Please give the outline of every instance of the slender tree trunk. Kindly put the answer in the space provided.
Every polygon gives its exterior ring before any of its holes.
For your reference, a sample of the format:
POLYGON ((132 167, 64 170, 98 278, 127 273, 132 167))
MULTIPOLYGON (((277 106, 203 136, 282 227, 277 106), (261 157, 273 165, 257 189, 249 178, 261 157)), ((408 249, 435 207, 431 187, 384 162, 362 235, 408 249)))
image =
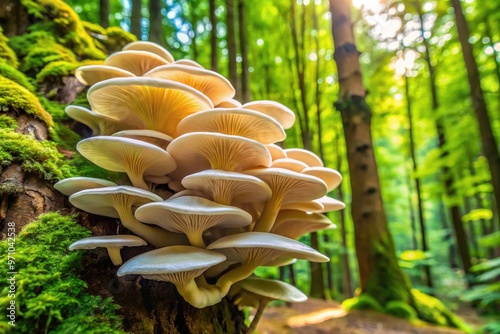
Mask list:
POLYGON ((228 53, 228 66, 229 80, 235 89, 236 93, 235 99, 239 100, 241 99, 238 78, 238 73, 236 57, 237 57, 237 46, 235 33, 236 25, 235 23, 234 0, 226 0, 226 8, 227 12, 226 23, 227 30, 226 33, 228 53))
POLYGON ((340 88, 339 97, 335 107, 340 111, 343 122, 352 192, 352 211, 355 233, 355 240, 360 276, 360 284, 361 292, 370 295, 383 305, 392 300, 397 300, 412 304, 410 285, 398 264, 393 239, 388 227, 380 190, 380 183, 373 148, 373 143, 371 135, 371 109, 365 102, 366 92, 362 82, 359 54, 355 44, 350 9, 350 0, 330 0, 330 9, 332 17, 332 28, 335 51, 334 56, 337 65, 340 88))
POLYGON ((467 22, 463 13, 461 4, 459 0, 450 0, 454 9, 459 40, 461 45, 467 72, 467 77, 469 84, 471 94, 470 94, 474 111, 479 125, 479 131, 483 150, 488 163, 491 174, 491 179, 496 205, 498 208, 500 205, 500 155, 496 140, 491 126, 484 94, 480 82, 479 72, 476 61, 474 57, 472 47, 468 40, 470 36, 467 22))
POLYGON ((414 250, 418 250, 419 248, 417 238, 416 219, 414 210, 413 205, 414 207, 413 195, 411 177, 411 173, 412 172, 408 171, 407 183, 408 193, 408 203, 410 218, 410 225, 411 235, 412 249, 414 250))
POLYGON ((142 10, 142 0, 132 0, 131 21, 130 32, 136 36, 138 40, 141 40, 142 36, 141 30, 142 10))
MULTIPOLYGON (((492 61, 494 64, 497 81, 498 86, 500 86, 500 64, 497 60, 499 56, 500 52, 495 49, 494 47, 493 40, 494 36, 491 30, 489 15, 488 15, 484 18, 485 30, 485 35, 490 38, 488 45, 488 46, 492 48, 493 52, 493 54, 489 57, 492 61)), ((500 87, 497 91, 498 98, 500 103, 500 87)))
POLYGON ((249 73, 248 47, 247 34, 246 13, 245 4, 245 0, 238 0, 238 13, 239 23, 238 21, 239 31, 240 49, 242 61, 241 64, 242 69, 241 72, 241 102, 245 103, 250 101, 249 73))
POLYGON ((164 7, 162 0, 149 0, 149 40, 163 46, 166 44, 163 38, 163 25, 162 21, 163 17, 161 11, 164 7))
POLYGON ((100 21, 100 25, 104 27, 105 28, 109 27, 109 0, 99 0, 99 9, 100 21))
POLYGON ((217 26, 217 17, 215 12, 216 8, 216 0, 209 0, 210 22, 212 28, 210 36, 211 54, 211 70, 218 72, 218 49, 217 26))
MULTIPOLYGON (((418 169, 417 161, 415 151, 414 131, 413 124, 411 104, 411 99, 409 91, 409 79, 405 74, 405 93, 406 97, 407 113, 409 128, 409 132, 410 152, 412 164, 413 171, 415 174, 418 169)), ((418 217, 419 221, 421 235, 422 249, 425 253, 429 251, 427 240, 426 227, 425 220, 423 202, 422 200, 420 178, 416 177, 415 180, 415 187, 417 198, 418 217)), ((424 268, 426 283, 428 287, 433 287, 432 277, 430 269, 430 266, 426 265, 424 268)))

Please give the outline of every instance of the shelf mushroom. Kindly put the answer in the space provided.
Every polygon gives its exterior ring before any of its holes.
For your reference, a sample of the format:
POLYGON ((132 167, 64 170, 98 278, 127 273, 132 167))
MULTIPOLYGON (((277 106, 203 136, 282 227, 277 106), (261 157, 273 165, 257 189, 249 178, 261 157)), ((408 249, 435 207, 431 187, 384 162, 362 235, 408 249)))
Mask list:
POLYGON ((204 67, 200 64, 195 61, 188 59, 179 59, 175 61, 174 60, 174 64, 189 66, 191 66, 204 69, 204 67))
POLYGON ((330 168, 317 166, 318 167, 308 167, 302 170, 301 173, 317 177, 321 179, 326 183, 328 191, 329 192, 333 190, 341 184, 342 178, 341 174, 335 170, 330 168))
POLYGON ((282 281, 267 279, 252 276, 235 284, 235 287, 238 291, 234 298, 234 303, 243 306, 249 306, 256 307, 257 309, 256 313, 247 331, 248 334, 254 333, 259 322, 268 303, 277 300, 296 303, 299 302, 304 302, 307 300, 307 296, 295 287, 282 281))
POLYGON ((334 224, 324 215, 316 213, 307 213, 303 211, 295 210, 284 210, 279 213, 273 226, 270 232, 284 236, 293 239, 297 239, 306 234, 311 232, 315 232, 319 230, 336 228, 336 225, 334 224))
POLYGON ((229 99, 224 101, 223 101, 216 105, 216 108, 241 108, 242 106, 242 104, 238 101, 234 99, 229 99))
POLYGON ((132 77, 136 76, 132 73, 123 69, 112 66, 102 65, 89 65, 85 66, 81 66, 75 70, 75 76, 82 85, 91 86, 101 81, 107 80, 112 78, 123 77, 132 77))
POLYGON ((118 131, 135 128, 133 125, 125 124, 120 122, 116 120, 94 112, 84 107, 70 105, 65 108, 65 113, 71 118, 89 127, 92 131, 92 136, 103 135, 110 135, 118 131))
POLYGON ((122 258, 120 253, 120 249, 124 247, 130 247, 147 245, 146 241, 136 236, 130 235, 113 235, 109 236, 97 236, 81 239, 73 243, 69 246, 69 250, 84 249, 94 249, 99 247, 103 247, 107 249, 108 254, 113 264, 117 266, 122 264, 122 258))
POLYGON ((169 245, 182 244, 186 244, 187 241, 184 235, 170 232, 155 226, 151 226, 143 224, 134 217, 134 210, 142 205, 152 202, 160 202, 164 199, 153 193, 137 188, 126 186, 116 186, 111 187, 83 190, 70 196, 69 200, 72 205, 87 212, 113 218, 120 218, 123 226, 153 245, 157 247, 163 247, 169 245))
POLYGON ((264 100, 260 100, 258 101, 254 101, 243 104, 242 108, 254 110, 260 112, 269 116, 275 119, 281 124, 284 129, 288 129, 292 127, 295 121, 296 117, 293 111, 288 108, 282 104, 274 101, 264 100))
POLYGON ((97 178, 83 177, 70 177, 62 180, 54 184, 54 188, 63 194, 67 196, 71 196, 73 194, 82 190, 97 188, 107 187, 112 186, 116 186, 116 183, 106 180, 97 178))
POLYGON ((270 153, 273 161, 287 157, 286 154, 283 149, 279 146, 275 144, 267 144, 266 147, 270 153))
POLYGON ((226 257, 222 254, 191 246, 170 246, 144 253, 131 259, 121 266, 118 272, 118 276, 122 276, 131 274, 140 275, 147 279, 162 281, 171 282, 175 285, 180 295, 189 303, 195 307, 200 308, 216 304, 223 298, 220 292, 215 286, 209 286, 199 287, 194 279, 198 277, 205 271, 211 267, 223 262, 226 257))
POLYGON ((128 51, 132 50, 145 51, 155 54, 163 58, 170 63, 174 61, 174 58, 171 53, 164 48, 157 44, 152 42, 146 41, 136 41, 130 43, 126 45, 121 49, 124 51, 128 51))
POLYGON ((156 131, 143 129, 145 130, 125 130, 114 133, 112 136, 119 137, 129 138, 143 141, 157 146, 163 149, 165 149, 168 145, 173 139, 173 138, 163 133, 156 131))
POLYGON ((312 152, 304 149, 294 148, 290 149, 286 149, 284 150, 288 158, 289 158, 301 161, 308 165, 310 167, 323 167, 323 161, 316 155, 312 152))
POLYGON ((289 158, 282 158, 280 159, 273 160, 271 167, 277 168, 281 168, 297 172, 301 172, 306 168, 309 166, 301 161, 289 158))
POLYGON ((154 53, 146 51, 136 50, 125 50, 116 52, 107 57, 105 61, 104 60, 104 65, 116 67, 127 71, 137 76, 141 76, 158 66, 164 65, 169 63, 166 59, 154 53))

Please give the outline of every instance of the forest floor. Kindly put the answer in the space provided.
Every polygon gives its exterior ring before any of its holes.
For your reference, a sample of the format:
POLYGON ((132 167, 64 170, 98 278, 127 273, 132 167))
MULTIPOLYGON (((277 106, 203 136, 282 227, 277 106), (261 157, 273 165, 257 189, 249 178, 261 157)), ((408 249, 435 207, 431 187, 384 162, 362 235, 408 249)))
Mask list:
MULTIPOLYGON (((418 327, 411 324, 406 320, 371 311, 354 311, 347 314, 337 302, 309 299, 307 302, 266 308, 264 315, 257 328, 257 334, 382 334, 458 334, 463 332, 455 329, 432 326, 431 325, 418 327)), ((481 321, 474 312, 467 310, 460 310, 459 315, 465 314, 464 319, 474 327, 481 325, 481 321)))

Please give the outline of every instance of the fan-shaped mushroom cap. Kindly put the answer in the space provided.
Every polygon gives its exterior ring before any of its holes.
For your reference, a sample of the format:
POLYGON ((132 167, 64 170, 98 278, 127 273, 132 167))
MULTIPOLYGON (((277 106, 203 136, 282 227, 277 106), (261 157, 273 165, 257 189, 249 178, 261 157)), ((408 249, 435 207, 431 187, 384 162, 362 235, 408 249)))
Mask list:
POLYGON ((244 211, 238 208, 219 204, 203 198, 192 196, 185 196, 158 203, 152 203, 144 205, 137 209, 134 216, 140 221, 150 224, 154 224, 173 232, 186 234, 192 245, 199 247, 204 247, 204 242, 201 234, 208 229, 215 226, 222 227, 238 227, 250 225, 251 220, 251 216, 244 211))
POLYGON ((98 82, 113 78, 120 77, 134 77, 135 75, 126 70, 116 67, 112 66, 100 65, 88 65, 86 66, 81 66, 75 70, 75 77, 84 85, 91 86, 98 82))
POLYGON ((131 50, 126 51, 122 51, 116 52, 107 57, 105 61, 104 60, 104 65, 117 67, 125 70, 137 76, 141 76, 148 72, 154 68, 163 65, 168 64, 167 60, 153 53, 145 51, 131 50))
POLYGON ((173 139, 172 137, 160 132, 152 130, 142 129, 144 130, 125 130, 114 133, 112 136, 129 138, 143 141, 157 146, 161 148, 166 148, 173 139))
POLYGON ((316 213, 309 214, 303 211, 293 210, 284 210, 279 213, 273 226, 270 232, 284 236, 292 239, 296 239, 308 233, 324 229, 335 228, 336 226, 324 215, 316 213))
POLYGON ((310 167, 323 167, 323 161, 316 155, 312 152, 304 149, 297 148, 294 148, 290 149, 286 149, 284 150, 288 158, 289 158, 301 161, 308 165, 310 167))
POLYGON ((254 276, 249 277, 234 284, 239 288, 240 288, 259 296, 267 301, 276 300, 280 300, 288 302, 303 302, 307 300, 307 296, 295 287, 287 283, 281 281, 261 278, 254 276))
POLYGON ((153 176, 163 176, 174 170, 176 166, 175 160, 165 151, 154 145, 134 139, 105 136, 97 136, 80 141, 77 145, 78 151, 86 158, 97 165, 108 170, 118 172, 126 172, 134 186, 144 189, 149 189, 144 179, 144 175, 153 176))
POLYGON ((235 93, 235 89, 228 80, 216 72, 197 67, 185 65, 173 64, 157 67, 145 74, 145 77, 157 78, 179 82, 187 85, 199 91, 211 99, 214 105, 218 104, 223 101, 232 98, 235 93))
POLYGON ((241 108, 242 106, 242 104, 238 101, 234 99, 229 99, 224 101, 223 101, 216 105, 216 108, 241 108))
POLYGON ((268 267, 279 267, 293 264, 297 262, 297 259, 293 258, 285 257, 279 257, 275 259, 265 263, 263 266, 268 267))
POLYGON ((272 167, 277 168, 281 168, 297 172, 300 172, 309 166, 298 160, 293 159, 289 158, 281 158, 283 159, 279 159, 273 160, 271 168, 272 167))
POLYGON ((258 166, 268 167, 271 163, 271 158, 269 152, 263 144, 253 140, 237 136, 206 132, 198 132, 185 134, 175 139, 167 146, 167 151, 173 156, 177 163, 177 169, 171 175, 173 179, 180 179, 185 176, 197 172, 208 169, 220 169, 228 171, 240 171, 258 166))
POLYGON ((63 194, 67 196, 71 196, 73 194, 82 190, 112 186, 116 186, 117 185, 113 182, 103 179, 87 177, 70 177, 62 180, 54 184, 54 188, 63 194))
POLYGON ((341 210, 345 208, 345 204, 342 202, 336 199, 326 196, 322 197, 322 198, 314 200, 316 202, 320 203, 324 208, 320 213, 335 211, 341 210))
POLYGON ((270 144, 275 142, 284 140, 286 135, 281 125, 272 118, 261 113, 254 111, 242 109, 217 108, 196 113, 186 117, 177 126, 178 133, 181 134, 192 132, 214 132, 244 137, 258 141, 264 144, 270 144))
POLYGON ((87 95, 93 110, 97 110, 101 114, 113 119, 134 126, 131 128, 145 128, 162 132, 173 137, 177 137, 177 124, 185 117, 196 112, 213 108, 212 102, 200 92, 186 85, 171 81, 152 78, 137 77, 133 78, 115 78, 98 83, 90 88, 87 95))
POLYGON ((180 65, 191 66, 204 69, 204 67, 200 64, 195 61, 188 59, 179 59, 174 62, 174 63, 180 65))
POLYGON ((342 179, 341 174, 337 171, 330 168, 322 167, 310 167, 306 168, 301 171, 304 174, 311 175, 319 178, 323 180, 326 184, 329 192, 335 189, 341 183, 342 179))
POLYGON ((286 257, 302 259, 317 262, 328 262, 328 258, 310 247, 302 243, 276 234, 259 232, 247 232, 227 236, 220 239, 207 246, 207 249, 219 251, 226 256, 228 261, 242 262, 241 266, 226 273, 218 280, 217 285, 221 290, 223 295, 227 294, 232 283, 239 281, 251 275, 254 270, 259 266, 281 257, 286 257))
POLYGON ((112 235, 110 236, 97 236, 81 239, 73 243, 69 246, 69 250, 84 249, 94 249, 99 247, 103 247, 107 248, 108 254, 111 260, 114 265, 118 265, 122 264, 122 259, 120 253, 120 248, 127 247, 142 246, 147 244, 146 241, 136 236, 130 235, 112 235))
POLYGON ((222 296, 218 292, 214 294, 202 289, 198 288, 194 279, 202 274, 205 270, 222 262, 225 260, 225 256, 217 252, 210 251, 191 246, 170 246, 144 253, 131 259, 121 266, 118 272, 118 276, 122 276, 131 274, 140 275, 147 279, 171 282, 174 283, 177 289, 187 302, 196 307, 200 308, 215 304, 221 300, 222 296))
POLYGON ((319 198, 326 195, 327 191, 326 185, 322 180, 315 177, 280 168, 269 168, 265 169, 255 169, 245 171, 245 174, 256 176, 268 184, 273 193, 271 199, 267 201, 263 211, 259 219, 254 227, 254 231, 263 232, 267 232, 271 229, 277 214, 283 204, 308 201, 319 198))
POLYGON ((158 44, 146 41, 137 41, 129 43, 122 48, 123 51, 128 51, 132 50, 145 51, 155 54, 163 58, 170 63, 174 61, 174 58, 171 53, 159 45, 158 44))
POLYGON ((266 147, 270 153, 273 161, 276 160, 280 159, 287 158, 286 154, 282 148, 277 145, 273 144, 268 144, 270 145, 266 145, 266 147))
POLYGON ((182 185, 188 189, 200 191, 205 194, 215 202, 226 205, 231 205, 235 203, 260 202, 269 199, 271 195, 271 190, 267 184, 256 177, 239 173, 208 169, 197 173, 186 176, 182 181, 182 185))
POLYGON ((133 214, 134 210, 142 205, 152 202, 160 202, 164 200, 156 194, 138 188, 126 186, 112 186, 114 187, 99 188, 83 190, 72 195, 69 198, 70 203, 76 207, 90 213, 115 218, 120 218, 123 225, 135 234, 141 237, 152 244, 158 247, 174 244, 181 244, 186 241, 184 236, 179 234, 169 232, 160 228, 142 224, 136 220, 133 214))
POLYGON ((100 114, 94 112, 84 107, 70 105, 65 108, 66 114, 71 118, 87 126, 91 129, 94 136, 99 135, 110 135, 115 132, 126 129, 134 128, 134 125, 123 124, 116 120, 100 114))
POLYGON ((292 127, 295 121, 295 115, 292 110, 281 104, 277 102, 265 100, 259 101, 254 101, 243 104, 242 108, 258 111, 267 115, 275 119, 281 124, 284 129, 288 129, 292 127))
POLYGON ((282 204, 280 210, 299 210, 307 212, 323 212, 324 210, 324 206, 320 203, 315 200, 311 200, 313 201, 294 202, 290 203, 282 204))

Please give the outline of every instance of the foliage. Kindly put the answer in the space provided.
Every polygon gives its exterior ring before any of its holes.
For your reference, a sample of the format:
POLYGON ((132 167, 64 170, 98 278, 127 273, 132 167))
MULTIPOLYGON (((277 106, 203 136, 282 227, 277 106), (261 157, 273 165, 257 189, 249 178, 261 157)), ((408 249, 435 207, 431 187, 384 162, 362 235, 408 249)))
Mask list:
POLYGON ((377 299, 367 294, 362 294, 358 296, 350 299, 343 300, 342 306, 346 311, 357 310, 369 310, 367 309, 374 310, 380 312, 384 312, 384 308, 377 300, 377 299))
POLYGON ((35 87, 30 81, 23 73, 7 63, 3 62, 0 62, 0 77, 4 77, 15 82, 20 85, 29 90, 30 92, 35 93, 35 87))
POLYGON ((36 76, 37 82, 41 83, 51 79, 49 78, 71 76, 80 65, 79 63, 75 63, 61 60, 59 61, 52 61, 45 66, 36 76))
MULTIPOLYGON (((0 321, 0 327, 3 333, 110 333, 115 334, 124 333, 120 329, 120 319, 116 314, 118 307, 109 299, 104 299, 98 296, 89 295, 86 291, 86 283, 78 276, 82 263, 82 253, 69 251, 68 246, 73 242, 84 237, 88 237, 91 233, 76 223, 73 217, 65 217, 57 213, 49 213, 42 216, 23 230, 15 240, 16 296, 15 301, 17 317, 14 328, 7 324, 8 318, 4 317, 0 321)), ((6 309, 12 299, 8 297, 8 287, 4 287, 0 301, 1 308, 6 309)), ((7 263, 8 249, 7 240, 0 244, 2 262, 7 263)), ((2 281, 6 281, 9 277, 6 270, 0 274, 2 281)))
POLYGON ((53 125, 53 121, 51 116, 43 107, 36 96, 24 87, 13 81, 6 78, 0 77, 0 108, 5 111, 12 110, 16 112, 24 112, 33 116, 45 122, 49 127, 53 125))
POLYGON ((15 68, 17 68, 18 64, 18 60, 16 55, 12 49, 8 46, 8 43, 9 39, 4 35, 3 34, 3 30, 0 26, 0 63, 5 62, 15 68))
POLYGON ((17 126, 17 121, 13 118, 9 116, 1 114, 0 115, 0 129, 7 129, 14 130, 17 126))
POLYGON ((397 317, 406 319, 411 320, 413 321, 418 319, 418 316, 415 310, 411 306, 406 303, 399 301, 389 301, 385 306, 384 311, 385 313, 393 315, 397 317))

